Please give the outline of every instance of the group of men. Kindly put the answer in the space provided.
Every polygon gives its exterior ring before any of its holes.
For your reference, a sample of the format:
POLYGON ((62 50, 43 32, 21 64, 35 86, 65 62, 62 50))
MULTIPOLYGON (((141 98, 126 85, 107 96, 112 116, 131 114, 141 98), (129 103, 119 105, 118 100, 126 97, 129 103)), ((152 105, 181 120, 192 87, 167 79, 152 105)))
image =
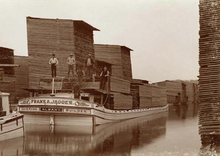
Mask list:
MULTIPOLYGON (((93 68, 95 62, 91 55, 92 54, 88 54, 88 56, 85 62, 85 64, 86 74, 84 71, 82 67, 78 66, 75 74, 74 69, 76 65, 76 61, 75 58, 74 58, 72 53, 71 53, 66 62, 68 66, 68 78, 71 72, 72 72, 73 75, 77 75, 77 76, 82 78, 86 76, 89 78, 93 77, 92 76, 92 72, 93 68)), ((105 89, 106 84, 108 80, 109 74, 109 72, 106 66, 105 66, 102 71, 100 75, 100 89, 105 89)), ((52 58, 49 61, 50 66, 51 64, 51 69, 52 77, 55 78, 56 76, 56 67, 59 63, 58 59, 55 56, 55 54, 52 54, 52 58)))

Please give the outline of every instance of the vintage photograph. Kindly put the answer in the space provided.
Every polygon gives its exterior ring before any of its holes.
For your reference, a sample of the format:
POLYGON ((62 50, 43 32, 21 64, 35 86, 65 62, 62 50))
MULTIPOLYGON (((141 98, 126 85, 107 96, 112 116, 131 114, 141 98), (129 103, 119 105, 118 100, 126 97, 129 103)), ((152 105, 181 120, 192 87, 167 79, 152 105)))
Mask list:
POLYGON ((0 142, 0 156, 220 156, 220 15, 220 0, 79 0, 0 0, 0 142))

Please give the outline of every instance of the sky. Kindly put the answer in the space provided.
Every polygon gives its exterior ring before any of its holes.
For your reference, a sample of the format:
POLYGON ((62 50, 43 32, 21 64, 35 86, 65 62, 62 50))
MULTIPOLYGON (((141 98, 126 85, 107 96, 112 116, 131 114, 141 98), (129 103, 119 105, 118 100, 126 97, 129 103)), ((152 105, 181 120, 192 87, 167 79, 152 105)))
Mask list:
POLYGON ((14 55, 24 56, 28 56, 27 45, 27 39, 26 18, 27 16, 43 18, 54 18, 65 19, 82 20, 99 29, 100 31, 94 33, 94 43, 99 44, 109 44, 126 46, 132 49, 131 55, 133 78, 149 80, 151 82, 155 82, 167 80, 174 80, 179 79, 184 80, 197 79, 199 67, 198 62, 199 53, 198 44, 199 34, 198 36, 199 26, 199 7, 198 9, 199 0, 0 0, 0 47, 5 47, 14 49, 14 55))

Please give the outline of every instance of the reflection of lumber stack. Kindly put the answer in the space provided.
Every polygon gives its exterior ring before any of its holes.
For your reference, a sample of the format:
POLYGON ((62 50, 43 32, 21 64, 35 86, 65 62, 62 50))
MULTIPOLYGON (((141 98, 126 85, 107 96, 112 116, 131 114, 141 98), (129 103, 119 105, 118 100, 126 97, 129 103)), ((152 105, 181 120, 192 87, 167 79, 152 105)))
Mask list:
POLYGON ((130 95, 126 95, 119 93, 114 93, 114 109, 132 109, 132 96, 130 95))
POLYGON ((220 11, 220 5, 219 0, 204 0, 200 2, 200 37, 199 42, 200 52, 199 57, 200 71, 199 82, 200 88, 199 86, 200 109, 199 117, 200 133, 202 135, 215 135, 220 134, 220 121, 219 123, 220 115, 220 82, 220 55, 219 46, 220 42, 219 38, 220 34, 220 21, 219 17, 220 11))

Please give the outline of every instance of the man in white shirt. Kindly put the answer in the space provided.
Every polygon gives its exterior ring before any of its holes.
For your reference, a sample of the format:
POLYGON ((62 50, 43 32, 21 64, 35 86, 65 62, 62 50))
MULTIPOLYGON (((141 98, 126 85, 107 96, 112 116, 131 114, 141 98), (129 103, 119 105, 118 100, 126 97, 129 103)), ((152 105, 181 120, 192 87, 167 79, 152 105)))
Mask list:
POLYGON ((49 61, 50 66, 51 65, 52 76, 53 78, 56 77, 56 67, 58 64, 58 60, 55 56, 55 54, 52 54, 52 57, 49 61))
POLYGON ((73 70, 76 63, 75 58, 74 58, 72 53, 71 53, 66 62, 67 62, 68 66, 68 77, 70 73, 71 70, 73 75, 74 75, 74 71, 73 70))
POLYGON ((88 56, 85 63, 86 70, 86 74, 90 79, 91 77, 93 65, 94 62, 92 57, 91 54, 88 54, 88 56))

